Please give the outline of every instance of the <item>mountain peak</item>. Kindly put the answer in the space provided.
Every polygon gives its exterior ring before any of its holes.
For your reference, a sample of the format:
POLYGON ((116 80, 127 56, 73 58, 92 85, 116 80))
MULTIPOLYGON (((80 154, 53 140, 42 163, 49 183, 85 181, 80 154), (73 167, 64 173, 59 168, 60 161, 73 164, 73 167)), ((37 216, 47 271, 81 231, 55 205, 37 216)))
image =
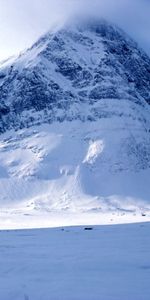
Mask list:
POLYGON ((24 126, 25 122, 30 123, 27 117, 19 117, 31 110, 43 113, 43 109, 47 110, 48 117, 46 117, 49 121, 66 119, 69 120, 77 119, 86 120, 87 118, 94 120, 102 114, 95 110, 93 105, 100 105, 100 100, 111 99, 125 99, 139 105, 144 106, 150 102, 150 60, 146 54, 138 48, 136 43, 131 40, 122 30, 102 19, 80 19, 78 18, 70 21, 50 31, 44 35, 29 49, 23 53, 16 59, 9 62, 0 68, 0 88, 1 108, 0 112, 1 116, 1 131, 12 126, 13 119, 13 126, 24 126), (68 111, 66 114, 66 107, 68 111), (85 102, 87 107, 85 108, 85 102))
POLYGON ((116 205, 125 209, 130 208, 129 200, 138 197, 147 200, 149 196, 149 186, 146 181, 150 165, 150 141, 149 137, 150 127, 149 114, 150 92, 150 59, 123 31, 103 20, 85 20, 81 22, 77 20, 54 29, 43 36, 33 46, 18 57, 0 68, 0 124, 1 140, 0 173, 6 184, 2 183, 1 190, 1 198, 3 202, 10 199, 17 201, 29 199, 27 206, 36 208, 43 207, 70 209, 75 207, 79 208, 84 198, 89 209, 101 209, 101 205, 105 210, 108 205, 113 210, 116 205), (126 204, 114 201, 113 195, 123 194, 126 204), (140 184, 144 177, 144 181, 141 188, 140 184), (25 188, 22 192, 22 181, 25 188), (134 189, 130 186, 133 181, 134 189), (10 133, 5 131, 12 129, 10 133))

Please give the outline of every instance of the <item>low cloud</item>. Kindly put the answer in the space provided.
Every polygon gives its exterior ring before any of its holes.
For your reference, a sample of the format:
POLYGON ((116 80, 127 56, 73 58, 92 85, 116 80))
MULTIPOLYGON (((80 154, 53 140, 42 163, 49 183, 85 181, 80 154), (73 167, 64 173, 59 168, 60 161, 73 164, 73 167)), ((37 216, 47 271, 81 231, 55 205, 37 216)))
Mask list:
POLYGON ((114 23, 115 23, 123 29, 137 41, 141 47, 143 47, 148 54, 150 54, 150 36, 149 32, 150 28, 150 0, 81 0, 79 1, 73 0, 77 12, 78 11, 84 14, 91 14, 105 18, 114 23))
POLYGON ((38 37, 49 29, 54 25, 74 15, 80 14, 84 16, 88 14, 103 17, 115 23, 125 30, 129 34, 150 54, 150 36, 149 32, 150 24, 150 0, 31 0, 0 0, 0 39, 1 43, 0 54, 0 60, 25 48, 31 45, 38 37))

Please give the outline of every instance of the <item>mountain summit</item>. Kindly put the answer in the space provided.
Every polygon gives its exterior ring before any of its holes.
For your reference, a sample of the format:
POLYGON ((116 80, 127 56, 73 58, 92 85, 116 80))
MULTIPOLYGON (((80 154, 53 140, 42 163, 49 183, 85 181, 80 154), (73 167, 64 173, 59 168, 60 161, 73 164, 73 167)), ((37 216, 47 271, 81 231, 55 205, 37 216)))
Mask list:
POLYGON ((116 27, 104 21, 98 21, 97 20, 64 25, 63 27, 48 33, 41 38, 28 50, 15 60, 2 65, 0 69, 0 113, 1 119, 0 128, 2 132, 10 128, 17 128, 36 123, 36 112, 43 112, 44 118, 48 122, 78 119, 84 121, 88 119, 95 120, 104 114, 96 107, 101 104, 101 100, 107 99, 126 100, 142 105, 150 102, 150 59, 142 50, 138 49, 137 44, 130 39, 126 34, 116 27))
POLYGON ((94 20, 67 24, 43 36, 29 49, 23 53, 16 59, 9 60, 0 66, 0 129, 1 133, 0 142, 0 176, 1 202, 3 206, 10 203, 22 203, 23 207, 29 208, 56 210, 90 211, 113 209, 125 209, 133 211, 142 206, 148 205, 149 195, 149 186, 148 182, 150 163, 150 123, 149 119, 150 109, 150 59, 138 46, 135 42, 116 26, 104 21, 94 20))

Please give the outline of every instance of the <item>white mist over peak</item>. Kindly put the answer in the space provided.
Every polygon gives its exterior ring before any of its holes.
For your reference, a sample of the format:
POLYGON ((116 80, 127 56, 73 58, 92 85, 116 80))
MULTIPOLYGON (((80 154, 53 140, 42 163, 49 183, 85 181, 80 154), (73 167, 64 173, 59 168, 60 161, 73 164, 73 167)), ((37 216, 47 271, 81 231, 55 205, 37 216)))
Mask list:
POLYGON ((60 0, 53 1, 51 0, 32 0, 34 1, 24 0, 21 1, 17 0, 0 0, 0 39, 1 43, 0 56, 0 60, 6 59, 10 56, 18 53, 24 49, 32 45, 37 38, 56 24, 58 24, 77 15, 81 15, 84 16, 89 14, 93 16, 96 15, 105 18, 121 27, 137 40, 142 47, 150 54, 150 47, 149 30, 150 24, 149 17, 150 5, 149 1, 143 0, 132 0, 134 1, 124 0, 121 1, 117 0, 94 0, 96 1, 88 0, 60 0))

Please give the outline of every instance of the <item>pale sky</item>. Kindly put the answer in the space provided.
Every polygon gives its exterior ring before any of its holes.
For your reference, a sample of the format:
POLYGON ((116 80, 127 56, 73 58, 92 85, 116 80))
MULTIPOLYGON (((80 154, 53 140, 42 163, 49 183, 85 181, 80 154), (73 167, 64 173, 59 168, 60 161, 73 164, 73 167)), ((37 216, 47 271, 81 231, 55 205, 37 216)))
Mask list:
POLYGON ((148 54, 150 54, 150 0, 0 0, 0 61, 10 56, 18 53, 28 47, 39 38, 39 36, 48 30, 55 24, 79 12, 84 15, 90 12, 92 15, 98 15, 118 24, 121 27, 137 41, 141 47, 143 47, 148 54))

